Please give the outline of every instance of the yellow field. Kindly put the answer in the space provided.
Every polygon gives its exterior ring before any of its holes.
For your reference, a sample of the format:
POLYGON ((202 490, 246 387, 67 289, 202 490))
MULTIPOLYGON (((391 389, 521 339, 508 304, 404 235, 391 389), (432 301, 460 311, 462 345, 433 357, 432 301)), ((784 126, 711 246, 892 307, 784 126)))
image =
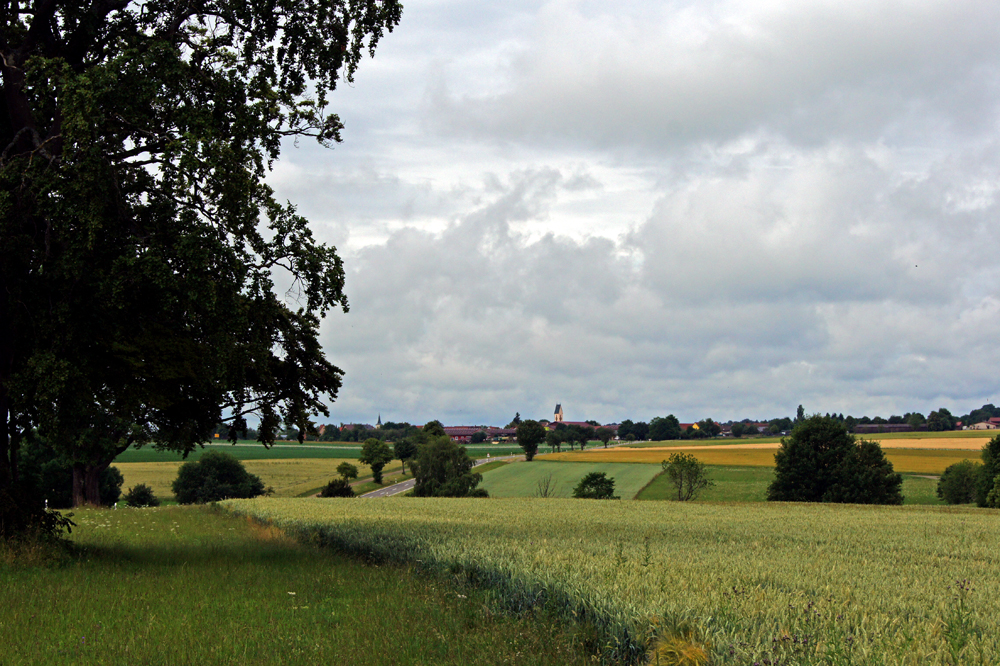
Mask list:
MULTIPOLYGON (((354 459, 280 459, 276 460, 249 460, 243 462, 247 471, 260 477, 265 485, 275 488, 274 497, 294 497, 324 485, 337 475, 336 467, 345 460, 358 467, 359 477, 363 478, 371 474, 370 468, 354 459)), ((124 475, 123 492, 136 484, 143 483, 149 485, 159 499, 172 499, 171 483, 176 479, 180 462, 154 462, 150 463, 118 463, 114 465, 124 475)), ((387 465, 382 472, 386 473, 399 469, 401 464, 387 465)))
MULTIPOLYGON (((690 453, 706 465, 720 465, 758 467, 773 467, 776 445, 746 446, 643 448, 631 449, 627 448, 597 449, 581 452, 568 452, 539 455, 536 459, 545 460, 574 462, 625 463, 648 463, 657 464, 664 460, 673 452, 690 453)), ((940 474, 950 465, 966 459, 979 460, 978 451, 915 448, 899 449, 886 447, 886 457, 893 464, 895 471, 903 473, 940 474)))

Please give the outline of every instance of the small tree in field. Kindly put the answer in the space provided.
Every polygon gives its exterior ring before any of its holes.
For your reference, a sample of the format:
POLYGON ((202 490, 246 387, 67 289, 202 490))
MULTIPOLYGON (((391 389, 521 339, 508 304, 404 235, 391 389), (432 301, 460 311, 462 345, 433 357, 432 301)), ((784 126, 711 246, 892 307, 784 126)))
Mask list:
POLYGON ((546 430, 541 424, 534 420, 525 420, 517 425, 517 438, 519 446, 524 450, 526 460, 531 461, 536 454, 539 446, 546 439, 546 430))
POLYGON ((344 480, 349 481, 358 478, 358 468, 354 465, 345 461, 340 463, 336 469, 337 472, 344 480))
POLYGON ((607 448, 609 442, 614 436, 614 431, 610 428, 602 427, 595 430, 595 435, 598 440, 602 442, 604 448, 607 448))
POLYGON ((704 464, 693 455, 679 452, 671 454, 668 459, 660 464, 677 491, 677 501, 687 501, 695 498, 700 491, 707 487, 714 485, 707 477, 704 464))
POLYGON ((595 499, 620 499, 620 497, 614 495, 614 491, 615 481, 602 472, 593 472, 586 475, 575 488, 573 494, 574 498, 595 499))
POLYGON ((370 466, 375 483, 382 484, 382 471, 385 465, 393 459, 393 450, 384 441, 374 438, 369 438, 363 443, 359 462, 370 466))

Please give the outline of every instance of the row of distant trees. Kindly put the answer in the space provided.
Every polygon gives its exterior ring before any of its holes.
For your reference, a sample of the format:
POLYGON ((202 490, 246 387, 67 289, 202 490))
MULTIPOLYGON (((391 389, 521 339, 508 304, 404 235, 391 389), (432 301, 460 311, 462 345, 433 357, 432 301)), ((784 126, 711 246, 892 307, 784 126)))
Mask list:
MULTIPOLYGON (((761 435, 776 435, 789 432, 804 418, 804 409, 800 404, 795 418, 783 417, 762 421, 747 419, 721 424, 709 418, 683 428, 676 416, 655 417, 648 422, 625 419, 608 439, 618 438, 625 441, 658 441, 708 438, 718 436, 722 430, 722 425, 728 425, 732 436, 738 438, 761 435), (762 432, 758 423, 767 423, 762 432)), ((969 425, 1000 416, 1000 409, 992 404, 987 404, 962 416, 953 415, 947 408, 941 407, 925 416, 919 412, 908 412, 902 415, 892 415, 887 418, 826 413, 826 417, 840 422, 851 432, 857 425, 891 425, 906 424, 916 429, 925 428, 930 431, 953 431, 959 422, 969 425)), ((406 422, 386 422, 380 429, 373 430, 360 426, 341 428, 333 424, 327 425, 321 435, 316 429, 304 433, 294 426, 277 432, 278 439, 294 440, 300 437, 322 441, 362 442, 372 438, 388 442, 394 442, 416 436, 421 429, 406 422)), ((603 428, 597 421, 587 421, 592 426, 557 426, 557 434, 546 440, 546 444, 558 450, 564 445, 574 448, 578 443, 583 447, 590 441, 598 440, 607 443, 600 432, 603 428), (587 431, 589 439, 583 440, 584 435, 582 431, 587 431)), ((220 424, 215 431, 220 439, 229 439, 230 427, 220 424)), ((473 435, 471 443, 485 442, 489 437, 485 431, 473 435)), ((507 427, 517 428, 523 421, 518 413, 507 427)), ((249 427, 245 436, 250 439, 258 439, 257 431, 249 427)))

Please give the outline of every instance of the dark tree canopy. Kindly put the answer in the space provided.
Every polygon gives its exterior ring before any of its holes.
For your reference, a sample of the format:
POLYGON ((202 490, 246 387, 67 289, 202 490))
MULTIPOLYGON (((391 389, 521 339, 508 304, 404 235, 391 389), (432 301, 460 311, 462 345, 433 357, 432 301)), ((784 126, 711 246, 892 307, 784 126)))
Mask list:
POLYGON ((971 460, 964 460, 946 467, 938 482, 936 490, 937 496, 949 504, 961 504, 974 502, 977 498, 977 485, 980 480, 980 474, 982 470, 982 465, 971 460))
POLYGON ((679 421, 675 416, 671 414, 666 417, 655 417, 650 421, 648 431, 649 438, 654 441, 675 440, 680 438, 681 432, 679 421))
POLYGON ((362 463, 370 466, 373 475, 373 479, 375 483, 381 484, 383 480, 382 473, 383 468, 394 458, 394 450, 385 442, 376 438, 369 438, 363 443, 361 453, 358 460, 362 463))
POLYGON ((843 423, 834 418, 815 415, 801 420, 795 425, 790 436, 783 439, 780 449, 775 454, 775 477, 768 490, 768 499, 774 501, 839 502, 881 504, 902 504, 901 486, 903 478, 895 472, 877 443, 864 441, 856 442, 843 423))
POLYGON ((212 450, 204 453, 199 460, 185 463, 179 468, 177 477, 171 487, 179 504, 205 503, 234 498, 250 498, 265 494, 264 484, 259 477, 246 471, 242 463, 230 454, 219 451, 212 450))
POLYGON ((417 456, 411 462, 415 480, 413 495, 419 497, 487 497, 485 489, 476 488, 481 481, 482 475, 472 471, 474 462, 467 454, 465 447, 454 442, 446 435, 430 436, 419 445, 417 456))
POLYGON ((75 501, 97 498, 97 477, 127 446, 149 443, 188 453, 223 420, 233 427, 231 437, 246 430, 245 415, 260 417, 260 441, 271 443, 282 421, 306 432, 310 415, 322 413, 341 385, 341 371, 324 358, 317 339, 320 317, 333 307, 347 308, 342 264, 334 249, 318 243, 292 205, 278 203, 264 180, 286 137, 313 137, 325 145, 340 140, 341 122, 327 110, 327 98, 340 79, 351 81, 359 62, 400 19, 401 5, 394 0, 156 0, 93 0, 84 3, 41 0, 6 4, 0 10, 0 65, 3 92, 0 108, 0 404, 0 494, 18 482, 18 452, 33 429, 50 437, 73 462, 75 501), (275 293, 275 276, 290 287, 283 297, 275 293))
POLYGON ((584 476, 574 489, 573 495, 575 498, 592 499, 620 499, 620 497, 614 495, 615 480, 602 472, 591 472, 584 476))
POLYGON ((1000 508, 1000 458, 1000 435, 997 435, 986 444, 981 452, 982 466, 979 471, 979 477, 977 484, 976 503, 982 507, 1000 508))
POLYGON ((524 450, 526 460, 531 461, 536 454, 540 444, 545 441, 547 431, 541 424, 534 420, 529 419, 519 423, 517 427, 517 438, 519 446, 524 450))

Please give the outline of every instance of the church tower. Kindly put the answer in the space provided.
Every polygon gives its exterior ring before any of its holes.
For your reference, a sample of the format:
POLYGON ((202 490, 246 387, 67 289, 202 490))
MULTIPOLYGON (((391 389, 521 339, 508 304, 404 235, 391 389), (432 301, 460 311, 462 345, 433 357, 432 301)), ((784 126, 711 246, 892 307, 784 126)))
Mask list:
POLYGON ((556 404, 554 412, 554 417, 553 422, 563 422, 564 418, 563 410, 561 404, 556 404))

